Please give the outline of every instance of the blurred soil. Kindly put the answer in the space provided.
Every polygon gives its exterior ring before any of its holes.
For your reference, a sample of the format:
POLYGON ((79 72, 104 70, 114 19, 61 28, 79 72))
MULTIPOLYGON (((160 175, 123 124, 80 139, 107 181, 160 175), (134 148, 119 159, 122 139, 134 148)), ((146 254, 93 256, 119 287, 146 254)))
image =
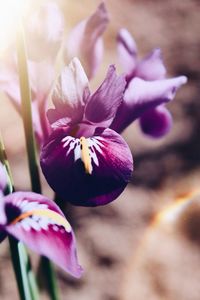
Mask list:
MULTIPOLYGON (((200 274, 199 248, 191 245, 191 241, 185 230, 181 234, 175 234, 158 224, 151 229, 149 239, 147 229, 150 225, 156 213, 172 202, 178 197, 199 188, 200 166, 200 96, 200 37, 199 24, 200 2, 196 0, 145 0, 106 0, 106 4, 110 12, 111 22, 105 36, 105 53, 104 62, 98 74, 98 80, 94 82, 94 86, 102 80, 106 71, 108 64, 117 63, 115 38, 118 28, 127 27, 136 39, 141 57, 145 55, 155 47, 161 47, 169 76, 186 75, 189 79, 188 84, 179 91, 175 101, 168 106, 174 118, 174 127, 168 136, 160 140, 152 140, 142 135, 137 123, 130 126, 124 133, 124 137, 131 147, 135 163, 135 170, 130 184, 123 194, 113 203, 104 207, 91 208, 66 207, 67 215, 74 228, 76 235, 80 260, 85 272, 81 280, 75 280, 57 269, 62 300, 141 300, 145 299, 154 300, 160 299, 167 300, 200 300, 199 282, 200 274), (184 296, 181 288, 185 285, 184 296)), ((2 99, 3 104, 0 113, 0 122, 17 189, 28 189, 29 182, 24 152, 25 150, 22 123, 6 99, 2 99)), ((0 248, 0 299, 6 300, 17 299, 16 289, 10 263, 7 245, 5 241, 0 248)), ((68 23, 70 27, 94 11, 99 1, 79 0, 67 2, 63 0, 61 3, 66 12, 68 23)), ((198 234, 200 230, 200 221, 194 226, 194 232, 198 234)), ((44 193, 51 194, 46 188, 44 193)), ((200 220, 199 212, 196 220, 200 220)), ((47 299, 44 292, 43 299, 47 299)))

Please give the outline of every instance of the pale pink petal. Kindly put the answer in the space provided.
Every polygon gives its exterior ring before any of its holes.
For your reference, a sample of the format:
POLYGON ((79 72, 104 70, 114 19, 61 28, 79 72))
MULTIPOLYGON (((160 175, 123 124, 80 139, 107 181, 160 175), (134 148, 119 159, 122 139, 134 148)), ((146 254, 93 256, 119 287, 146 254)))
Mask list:
POLYGON ((108 13, 106 9, 105 4, 102 2, 98 7, 96 11, 87 19, 79 23, 72 31, 69 36, 66 46, 67 52, 69 57, 77 56, 81 61, 87 74, 88 78, 92 78, 96 72, 101 62, 103 53, 103 43, 102 36, 107 26, 109 20, 108 13))
POLYGON ((32 101, 32 117, 33 127, 36 137, 37 141, 39 146, 41 146, 45 140, 49 135, 51 131, 51 129, 49 125, 49 123, 46 116, 46 103, 45 102, 43 106, 39 106, 37 101, 36 100, 32 101))
POLYGON ((45 60, 38 62, 30 61, 29 59, 28 64, 29 76, 32 93, 33 99, 38 102, 42 102, 43 103, 46 99, 48 95, 53 84, 53 83, 55 76, 55 68, 53 64, 49 61, 45 60))
POLYGON ((163 63, 161 51, 159 48, 155 49, 145 58, 139 62, 138 63, 134 73, 134 76, 137 77, 142 78, 142 79, 151 81, 153 80, 162 79, 165 77, 166 73, 166 69, 163 63))
POLYGON ((0 90, 4 92, 11 100, 15 106, 15 107, 18 111, 20 110, 20 106, 21 98, 19 84, 19 77, 18 75, 16 62, 13 53, 9 52, 7 56, 3 58, 1 62, 0 63, 0 90))
POLYGON ((63 16, 57 4, 52 1, 48 1, 50 2, 41 5, 38 11, 34 12, 25 22, 25 30, 28 49, 28 55, 29 59, 36 60, 42 60, 48 57, 54 59, 61 45, 62 39, 63 38, 64 22, 63 16))
POLYGON ((119 32, 117 38, 117 46, 119 58, 121 65, 126 73, 127 74, 129 74, 133 72, 134 71, 137 64, 137 47, 135 42, 133 38, 129 32, 124 28, 122 28, 119 32))
POLYGON ((74 234, 70 225, 57 205, 52 201, 41 195, 29 192, 17 192, 3 198, 4 211, 4 217, 0 215, 0 224, 4 225, 5 231, 24 243, 34 251, 41 255, 43 255, 47 257, 60 267, 75 277, 81 277, 82 269, 78 263, 76 251, 76 244, 74 234))
POLYGON ((29 76, 32 95, 32 108, 33 124, 37 139, 39 145, 41 145, 50 132, 50 127, 47 118, 46 114, 49 94, 53 84, 55 76, 55 69, 53 65, 50 60, 45 60, 38 62, 30 61, 29 59, 28 64, 29 76))
POLYGON ((48 112, 48 116, 49 120, 52 125, 61 119, 66 118, 66 122, 70 121, 81 121, 83 116, 84 107, 88 97, 89 92, 88 79, 81 65, 80 61, 76 58, 74 58, 69 65, 70 66, 65 67, 57 81, 52 94, 52 100, 55 106, 55 109, 50 109, 48 112))

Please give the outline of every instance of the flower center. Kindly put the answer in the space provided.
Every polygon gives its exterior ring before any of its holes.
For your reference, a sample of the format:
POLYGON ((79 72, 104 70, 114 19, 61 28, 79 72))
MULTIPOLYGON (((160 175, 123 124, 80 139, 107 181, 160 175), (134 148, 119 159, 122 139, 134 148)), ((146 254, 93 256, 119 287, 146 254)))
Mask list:
POLYGON ((87 174, 91 174, 92 172, 92 162, 90 153, 89 149, 89 145, 87 139, 85 137, 81 137, 80 140, 81 156, 85 169, 85 170, 87 174))
POLYGON ((62 139, 63 147, 67 149, 66 156, 68 156, 73 150, 74 154, 74 159, 75 161, 79 159, 81 159, 84 165, 85 171, 88 174, 92 174, 93 169, 93 165, 99 166, 99 155, 103 155, 103 149, 105 146, 103 142, 104 138, 98 136, 87 138, 83 137, 79 138, 75 138, 70 136, 67 136, 62 139))

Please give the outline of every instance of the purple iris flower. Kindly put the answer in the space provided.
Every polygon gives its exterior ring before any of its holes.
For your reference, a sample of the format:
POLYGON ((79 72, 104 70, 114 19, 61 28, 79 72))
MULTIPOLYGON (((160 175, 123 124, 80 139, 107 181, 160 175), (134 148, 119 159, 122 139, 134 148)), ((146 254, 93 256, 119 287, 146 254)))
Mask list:
MULTIPOLYGON (((93 76, 101 62, 103 51, 102 35, 106 28, 108 21, 108 14, 105 6, 102 2, 94 14, 91 15, 88 19, 81 22, 71 32, 68 40, 64 34, 64 18, 57 4, 52 0, 39 6, 39 9, 30 14, 25 20, 24 25, 28 56, 28 67, 29 77, 32 99, 32 105, 33 125, 38 144, 41 145, 52 131, 46 118, 46 114, 48 99, 55 77, 55 64, 57 55, 62 46, 63 40, 67 41, 64 48, 65 60, 71 56, 79 55, 81 59, 83 59, 90 78, 93 76)), ((16 56, 12 49, 8 49, 5 57, 0 63, 0 89, 5 92, 14 105, 17 111, 21 113, 21 101, 16 56)))
POLYGON ((121 132, 134 121, 139 118, 140 125, 143 132, 155 138, 161 137, 168 133, 172 125, 172 117, 165 105, 167 103, 174 99, 176 92, 181 86, 187 82, 187 78, 184 76, 175 77, 175 78, 166 79, 166 69, 163 63, 160 49, 155 49, 142 60, 138 60, 136 43, 130 34, 126 29, 121 29, 119 32, 117 41, 118 45, 119 58, 126 74, 126 81, 127 83, 123 101, 118 109, 117 113, 110 127, 120 133, 121 132))
POLYGON ((7 179, 5 171, 1 163, 0 166, 0 241, 3 241, 8 234, 13 236, 17 239, 21 241, 38 254, 46 256, 65 271, 78 278, 82 275, 82 269, 78 263, 76 251, 76 243, 74 234, 70 225, 61 210, 54 202, 39 194, 31 192, 16 192, 7 196, 3 196, 3 191, 7 183, 6 179, 7 179))
POLYGON ((92 95, 89 89, 88 79, 78 59, 74 58, 69 66, 65 67, 55 85, 52 95, 52 100, 55 108, 48 110, 47 115, 53 129, 52 133, 44 145, 41 152, 41 166, 44 174, 48 182, 56 193, 75 205, 90 206, 104 205, 114 200, 125 188, 130 178, 133 168, 132 156, 128 146, 121 136, 109 127, 113 120, 117 110, 121 103, 126 83, 124 76, 117 76, 115 70, 115 66, 110 66, 105 79, 99 88, 92 95))

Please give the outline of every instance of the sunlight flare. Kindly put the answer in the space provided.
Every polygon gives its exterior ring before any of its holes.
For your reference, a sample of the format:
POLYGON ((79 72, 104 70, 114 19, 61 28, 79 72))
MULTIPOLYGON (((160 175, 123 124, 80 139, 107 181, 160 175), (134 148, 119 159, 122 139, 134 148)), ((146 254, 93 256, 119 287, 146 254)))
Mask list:
POLYGON ((30 0, 7 0, 5 1, 1 0, 0 5, 0 54, 2 54, 15 36, 16 32, 16 24, 18 21, 19 17, 24 15, 26 13, 30 0))

